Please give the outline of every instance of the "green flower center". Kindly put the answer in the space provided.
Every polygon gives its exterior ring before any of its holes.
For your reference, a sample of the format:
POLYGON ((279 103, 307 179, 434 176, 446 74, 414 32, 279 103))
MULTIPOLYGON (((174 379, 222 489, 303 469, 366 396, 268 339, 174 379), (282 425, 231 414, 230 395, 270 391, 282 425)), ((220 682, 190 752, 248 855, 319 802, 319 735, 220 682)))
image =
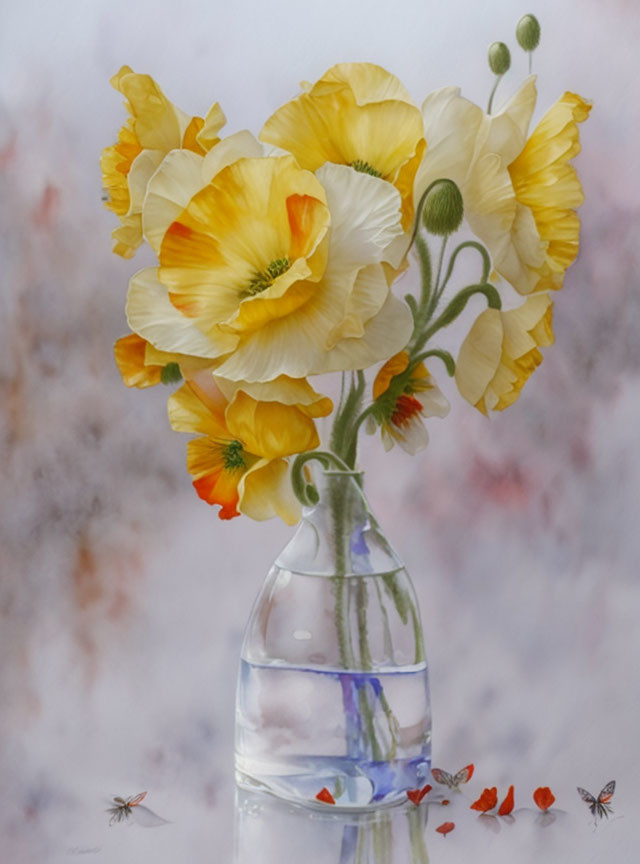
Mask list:
POLYGON ((258 273, 250 283, 248 288, 243 293, 243 297, 254 296, 260 293, 270 287, 276 279, 290 268, 291 264, 289 257, 285 257, 274 259, 267 267, 263 273, 258 273))
POLYGON ((175 362, 170 362, 163 366, 160 374, 162 383, 167 385, 179 382, 182 378, 182 376, 179 364, 175 362))
POLYGON ((238 440, 233 440, 226 445, 223 449, 224 466, 226 470, 232 470, 246 467, 246 463, 243 457, 243 444, 238 440))
POLYGON ((359 159, 354 161, 349 165, 355 170, 359 172, 368 174, 372 176, 380 178, 382 176, 381 172, 376 169, 367 162, 359 159))

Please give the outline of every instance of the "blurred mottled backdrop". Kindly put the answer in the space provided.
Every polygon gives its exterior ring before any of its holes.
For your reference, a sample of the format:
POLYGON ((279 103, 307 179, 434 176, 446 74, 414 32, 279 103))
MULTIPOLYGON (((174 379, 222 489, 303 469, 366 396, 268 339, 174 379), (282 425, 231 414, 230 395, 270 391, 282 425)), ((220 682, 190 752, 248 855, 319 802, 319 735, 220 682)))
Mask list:
MULTIPOLYGON (((502 38, 514 47, 514 67, 500 90, 507 97, 527 71, 512 34, 519 15, 533 10, 542 22, 543 42, 535 57, 540 114, 567 88, 595 101, 577 164, 584 186, 582 250, 555 305, 556 342, 513 409, 488 421, 445 386, 453 407, 449 419, 430 423, 431 445, 415 460, 367 440, 362 457, 372 506, 412 572, 421 601, 431 668, 435 762, 452 770, 473 760, 484 780, 529 789, 549 783, 567 806, 577 807, 576 782, 597 792, 608 779, 617 778, 616 804, 628 833, 637 819, 640 716, 639 652, 640 297, 638 44, 640 15, 635 0, 532 2, 327 0, 323 3, 167 0, 23 0, 0 8, 0 477, 0 822, 2 863, 57 861, 86 801, 101 810, 105 796, 152 789, 177 822, 197 813, 177 852, 169 833, 153 861, 212 861, 205 849, 229 849, 234 681, 242 628, 268 565, 291 533, 280 523, 221 522, 194 494, 184 467, 184 439, 168 429, 165 390, 127 391, 112 361, 112 342, 125 332, 124 299, 128 277, 151 258, 127 262, 111 255, 109 233, 116 220, 102 206, 98 151, 112 140, 123 119, 123 105, 107 81, 123 62, 154 75, 170 98, 190 113, 202 113, 217 99, 228 116, 227 132, 259 126, 276 107, 338 60, 372 60, 396 72, 420 102, 428 91, 452 83, 484 105, 492 82, 484 57, 488 43, 502 38)), ((617 860, 633 861, 626 844, 617 860)))

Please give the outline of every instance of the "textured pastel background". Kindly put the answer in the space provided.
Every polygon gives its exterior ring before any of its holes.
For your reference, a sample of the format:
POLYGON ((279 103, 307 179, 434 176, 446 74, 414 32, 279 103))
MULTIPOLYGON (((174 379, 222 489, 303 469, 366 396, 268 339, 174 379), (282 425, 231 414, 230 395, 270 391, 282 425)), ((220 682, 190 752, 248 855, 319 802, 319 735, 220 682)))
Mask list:
MULTIPOLYGON (((184 439, 167 428, 164 390, 127 392, 112 362, 111 345, 125 330, 123 304, 128 276, 149 259, 125 262, 110 254, 109 232, 115 219, 100 206, 99 149, 112 140, 124 116, 120 98, 106 83, 123 62, 154 75, 174 102, 197 114, 219 99, 228 117, 227 132, 259 125, 298 85, 340 60, 373 60, 398 73, 419 102, 431 89, 454 82, 483 105, 491 84, 484 51, 494 38, 510 41, 519 15, 533 10, 543 22, 543 43, 535 58, 543 109, 566 88, 595 100, 578 163, 585 189, 583 249, 555 306, 556 342, 514 409, 488 422, 446 387, 453 406, 447 421, 432 421, 430 449, 415 460, 367 440, 361 461, 369 470, 369 498, 388 534, 405 558, 420 594, 431 668, 435 763, 451 770, 475 760, 474 786, 515 783, 521 805, 535 786, 549 783, 574 822, 540 834, 517 825, 494 835, 463 819, 448 840, 429 834, 431 860, 517 861, 637 861, 640 748, 639 617, 640 341, 638 157, 640 109, 636 63, 640 18, 635 0, 540 2, 390 2, 167 2, 23 0, 0 9, 0 458, 2 463, 0 590, 0 859, 15 864, 66 861, 81 852, 107 862, 227 861, 231 856, 233 690, 241 631, 268 564, 291 533, 279 523, 222 522, 194 494, 184 467, 184 439), (149 789, 149 804, 175 823, 156 830, 104 829, 104 798, 134 792, 149 789), (597 790, 612 777, 619 782, 613 805, 622 818, 591 834, 574 786, 597 790)), ((527 68, 519 49, 501 96, 514 89, 527 68)), ((306 845, 307 861, 337 860, 316 850, 306 845)), ((267 839, 261 855, 242 858, 242 864, 267 862, 267 839)))

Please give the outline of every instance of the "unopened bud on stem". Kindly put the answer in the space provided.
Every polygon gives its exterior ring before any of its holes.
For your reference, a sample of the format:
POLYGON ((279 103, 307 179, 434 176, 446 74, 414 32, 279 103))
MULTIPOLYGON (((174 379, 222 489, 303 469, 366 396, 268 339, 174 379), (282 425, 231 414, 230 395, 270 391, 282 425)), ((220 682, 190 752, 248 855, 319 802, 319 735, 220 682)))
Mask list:
POLYGON ((500 76, 505 74, 509 70, 511 63, 510 51, 505 43, 501 42, 493 42, 489 49, 488 58, 489 65, 493 73, 500 76))
POLYGON ((454 182, 448 179, 441 179, 435 184, 425 199, 422 216, 424 226, 430 234, 441 236, 447 236, 458 230, 463 219, 464 209, 462 196, 458 187, 454 182))
POLYGON ((521 18, 516 27, 516 37, 519 44, 525 51, 532 51, 536 49, 540 41, 541 30, 540 25, 536 17, 530 13, 521 18))

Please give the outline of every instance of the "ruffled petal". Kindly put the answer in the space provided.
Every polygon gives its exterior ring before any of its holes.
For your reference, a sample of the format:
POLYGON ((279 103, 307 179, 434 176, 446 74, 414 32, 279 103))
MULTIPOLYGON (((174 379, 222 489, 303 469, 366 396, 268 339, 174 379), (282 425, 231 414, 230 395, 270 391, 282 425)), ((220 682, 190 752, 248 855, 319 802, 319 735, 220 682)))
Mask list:
POLYGON ((387 260, 385 254, 392 242, 403 233, 401 222, 401 196, 394 186, 380 179, 354 171, 343 165, 326 164, 315 173, 324 187, 331 216, 329 272, 344 271, 387 260))
POLYGON ((158 281, 158 268, 146 268, 135 275, 130 282, 126 308, 127 319, 131 329, 162 351, 192 355, 197 357, 216 358, 232 350, 237 343, 237 337, 227 334, 216 334, 214 341, 197 328, 194 322, 180 313, 170 302, 166 287, 158 281))
POLYGON ((203 173, 203 157, 188 150, 174 150, 165 157, 160 166, 148 183, 142 218, 145 237, 153 249, 159 254, 162 241, 169 227, 180 215, 191 199, 204 186, 203 173))
POLYGON ((238 487, 239 495, 238 507, 242 513, 257 521, 263 521, 278 515, 287 525, 295 525, 300 519, 301 507, 292 490, 289 467, 284 459, 269 460, 264 459, 257 463, 244 474, 238 487))
POLYGON ((271 459, 311 450, 319 446, 319 438, 313 420, 295 406, 289 406, 276 402, 259 402, 240 390, 226 410, 226 422, 232 437, 242 441, 248 451, 262 457, 271 459))
POLYGON ((124 383, 127 387, 146 388, 160 383, 163 365, 148 365, 146 358, 146 347, 148 343, 134 332, 117 340, 114 346, 114 357, 124 383))
POLYGON ((169 397, 168 404, 168 414, 171 427, 176 431, 202 435, 219 440, 233 440, 234 436, 228 429, 225 417, 225 413, 228 403, 222 393, 215 388, 208 388, 206 392, 193 381, 184 384, 169 397))

